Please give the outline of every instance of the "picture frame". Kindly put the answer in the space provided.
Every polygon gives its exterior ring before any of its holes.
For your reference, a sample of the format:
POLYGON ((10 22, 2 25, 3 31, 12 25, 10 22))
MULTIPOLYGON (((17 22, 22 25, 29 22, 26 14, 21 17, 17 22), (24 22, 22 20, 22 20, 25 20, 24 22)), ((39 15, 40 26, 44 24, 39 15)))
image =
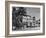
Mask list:
MULTIPOLYGON (((45 3, 35 3, 35 2, 19 2, 19 1, 7 1, 5 2, 5 37, 18 37, 18 36, 35 36, 35 35, 44 35, 45 34, 45 3), (41 24, 40 24, 40 28, 41 30, 36 31, 34 30, 34 31, 31 31, 30 30, 29 31, 27 30, 27 32, 24 30, 24 31, 21 31, 18 29, 19 31, 17 31, 13 33, 11 30, 12 30, 11 26, 12 27, 12 25, 13 23, 12 22, 13 20, 11 18, 13 18, 13 17, 11 17, 11 15, 13 16, 12 14, 14 11, 13 8, 17 9, 16 8, 18 8, 18 7, 21 8, 22 7, 26 8, 27 10, 31 10, 29 8, 36 10, 34 12, 37 10, 37 12, 39 12, 40 15, 41 15, 40 18, 42 18, 41 22, 40 22, 41 24), (40 10, 40 12, 38 11, 38 8, 40 8, 39 10, 40 10), (13 10, 13 12, 11 10, 13 10), (21 4, 19 5, 19 4, 21 4), (35 6, 35 5, 37 5, 35 6), (19 6, 17 7, 17 6, 19 6), (42 12, 40 13, 40 12, 42 12), (18 4, 18 5, 17 4, 18 4), (12 7, 13 6, 13 7, 12 7), (15 7, 16 7, 16 8, 15 7), (41 8, 40 7, 41 7, 41 8), (10 14, 11 14, 11 15, 10 14), (41 22, 42 22, 42 23, 41 22)), ((34 14, 35 17, 36 13, 34 14)), ((14 29, 13 29, 14 32, 14 29)), ((20 10, 20 9, 19 9, 20 10)), ((33 12, 33 11, 32 11, 33 12)), ((30 13, 29 13, 30 14, 30 13)), ((33 13, 32 14, 33 14, 33 13)), ((37 15, 38 15, 38 14, 37 15)), ((33 15, 32 15, 33 16, 33 15)), ((16 22, 15 22, 16 23, 16 22)), ((24 27, 25 27, 25 26, 24 27)))

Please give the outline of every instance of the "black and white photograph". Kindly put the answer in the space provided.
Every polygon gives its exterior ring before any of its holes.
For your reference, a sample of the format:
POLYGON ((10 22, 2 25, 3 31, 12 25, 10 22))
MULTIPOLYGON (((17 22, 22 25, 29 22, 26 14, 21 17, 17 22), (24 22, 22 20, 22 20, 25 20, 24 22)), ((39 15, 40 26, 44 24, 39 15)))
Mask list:
POLYGON ((10 4, 9 11, 9 16, 10 14, 9 19, 9 34, 27 34, 27 33, 29 34, 32 33, 30 34, 37 33, 35 34, 39 33, 37 34, 42 33, 43 33, 43 6, 41 5, 34 5, 26 4, 22 4, 18 3, 20 4, 17 3, 15 4, 10 4))
POLYGON ((12 7, 12 31, 22 31, 35 30, 40 30, 40 8, 28 7, 12 7))

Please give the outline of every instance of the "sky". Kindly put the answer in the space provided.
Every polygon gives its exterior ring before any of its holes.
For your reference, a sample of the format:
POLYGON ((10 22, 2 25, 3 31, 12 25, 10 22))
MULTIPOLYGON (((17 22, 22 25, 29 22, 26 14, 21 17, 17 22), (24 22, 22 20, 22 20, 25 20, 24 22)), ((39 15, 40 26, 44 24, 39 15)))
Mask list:
POLYGON ((40 18, 40 8, 36 8, 26 7, 27 16, 28 15, 32 16, 31 17, 35 16, 36 18, 36 20, 40 18))

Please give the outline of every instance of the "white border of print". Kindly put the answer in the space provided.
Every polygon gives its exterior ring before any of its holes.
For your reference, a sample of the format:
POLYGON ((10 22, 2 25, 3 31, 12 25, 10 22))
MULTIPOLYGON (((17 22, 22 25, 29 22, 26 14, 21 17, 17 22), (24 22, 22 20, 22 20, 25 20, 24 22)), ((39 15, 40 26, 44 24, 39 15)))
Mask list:
POLYGON ((28 5, 16 4, 10 4, 10 13, 9 11, 10 14, 10 18, 9 16, 10 22, 9 20, 10 23, 9 32, 10 30, 9 34, 21 34, 32 33, 43 33, 43 20, 42 22, 43 18, 42 20, 43 16, 43 6, 37 5, 28 5), (40 8, 40 30, 35 30, 31 31, 33 30, 25 31, 12 31, 12 7, 31 7, 40 8))

